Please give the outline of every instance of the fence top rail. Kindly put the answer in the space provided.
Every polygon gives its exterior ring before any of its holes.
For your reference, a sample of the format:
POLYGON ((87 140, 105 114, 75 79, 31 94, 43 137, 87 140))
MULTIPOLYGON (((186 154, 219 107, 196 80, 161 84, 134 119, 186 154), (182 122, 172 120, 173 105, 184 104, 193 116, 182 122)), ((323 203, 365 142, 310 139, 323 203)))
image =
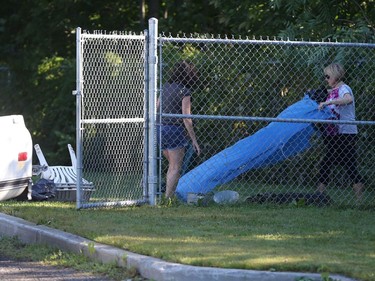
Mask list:
MULTIPOLYGON (((244 39, 239 38, 237 39, 233 37, 229 39, 226 35, 225 38, 220 38, 220 34, 216 39, 212 34, 210 38, 194 38, 192 35, 190 38, 186 37, 176 37, 166 36, 162 34, 159 37, 160 42, 168 42, 211 43, 234 44, 244 44, 273 45, 286 45, 307 46, 344 47, 360 47, 375 48, 375 43, 346 42, 330 41, 294 41, 287 39, 278 39, 275 37, 269 37, 257 39, 253 38, 252 39, 248 38, 244 39)), ((111 39, 139 39, 144 40, 147 36, 144 34, 131 34, 124 31, 114 32, 115 31, 110 32, 98 30, 93 31, 93 33, 89 33, 89 31, 84 30, 81 35, 82 38, 111 39)))
POLYGON ((143 118, 109 118, 105 119, 81 119, 81 123, 84 124, 103 124, 126 123, 140 123, 145 122, 145 119, 143 118))
POLYGON ((187 118, 196 119, 205 119, 228 120, 254 121, 277 122, 300 123, 328 123, 341 124, 364 125, 375 125, 375 121, 358 121, 336 120, 310 119, 292 118, 282 118, 260 117, 238 116, 233 116, 211 115, 195 115, 173 114, 167 114, 163 113, 165 114, 161 114, 161 117, 187 118))
POLYGON ((140 35, 134 34, 98 34, 94 34, 82 33, 81 36, 82 38, 99 39, 128 39, 141 40, 145 40, 145 35, 141 34, 140 35))
POLYGON ((234 44, 250 44, 269 45, 285 45, 314 46, 337 47, 360 47, 375 48, 375 43, 366 43, 344 42, 332 42, 320 41, 322 42, 314 41, 302 41, 280 40, 275 39, 277 38, 258 39, 254 39, 245 38, 247 39, 223 38, 213 38, 176 37, 167 37, 160 35, 159 39, 162 44, 162 42, 197 43, 211 43, 234 44))

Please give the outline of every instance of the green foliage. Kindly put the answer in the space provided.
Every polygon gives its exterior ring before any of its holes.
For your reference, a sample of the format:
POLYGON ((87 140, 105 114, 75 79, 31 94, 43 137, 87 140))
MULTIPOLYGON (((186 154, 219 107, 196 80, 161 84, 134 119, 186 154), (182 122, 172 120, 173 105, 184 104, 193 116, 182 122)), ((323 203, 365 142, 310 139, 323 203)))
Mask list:
POLYGON ((165 0, 161 1, 159 23, 159 28, 160 32, 171 33, 184 33, 188 34, 193 33, 219 33, 226 30, 218 30, 218 25, 217 18, 220 11, 208 1, 200 1, 196 0, 190 1, 184 1, 182 0, 170 1, 165 0))
POLYGON ((329 39, 338 40, 366 42, 374 40, 374 24, 375 12, 373 0, 360 1, 326 1, 320 0, 316 1, 294 0, 256 1, 249 0, 241 1, 209 0, 209 1, 217 10, 221 11, 218 16, 218 23, 230 33, 233 34, 269 36, 279 36, 293 40, 303 38, 311 40, 320 40, 324 38, 329 39))
MULTIPOLYGON (((51 163, 67 164, 69 160, 66 151, 66 143, 75 143, 75 97, 71 94, 75 87, 75 30, 78 26, 85 30, 111 30, 143 31, 147 26, 147 18, 151 15, 156 15, 159 20, 159 29, 161 33, 212 34, 229 34, 249 36, 280 36, 291 39, 300 38, 319 40, 324 39, 367 42, 374 42, 374 26, 375 10, 373 0, 357 1, 333 1, 277 0, 273 1, 253 0, 168 1, 164 0, 158 1, 159 6, 151 5, 155 2, 145 1, 144 13, 141 17, 140 1, 64 1, 60 0, 48 1, 13 1, 7 0, 2 2, 0 9, 0 106, 1 114, 24 114, 27 126, 31 130, 34 143, 40 143, 51 163)), ((203 52, 196 46, 185 46, 180 58, 190 58, 203 67, 211 80, 221 79, 216 85, 223 88, 225 93, 236 90, 245 101, 254 101, 246 92, 245 88, 252 87, 257 95, 265 94, 256 81, 249 85, 246 72, 240 72, 235 68, 224 77, 219 75, 223 70, 215 59, 232 61, 232 64, 238 64, 239 55, 249 56, 246 52, 227 49, 208 54, 203 52)), ((259 60, 259 72, 270 77, 257 77, 257 79, 274 78, 276 84, 285 85, 287 78, 278 76, 277 68, 264 65, 259 60)), ((217 103, 198 110, 207 114, 223 114, 232 110, 228 105, 217 103)), ((199 95, 202 102, 215 96, 215 88, 204 87, 199 95)), ((310 65, 326 56, 327 50, 315 50, 311 57, 310 65)), ((284 57, 272 57, 272 49, 264 49, 264 54, 268 54, 269 58, 281 61, 293 58, 294 50, 284 57)), ((368 84, 364 92, 373 91, 368 84)), ((372 111, 364 108, 359 114, 372 111)), ((116 62, 116 57, 109 57, 111 61, 116 62)))
POLYGON ((41 145, 50 164, 64 165, 69 163, 69 157, 66 147, 67 143, 75 144, 75 97, 71 94, 75 87, 75 28, 80 26, 84 29, 103 29, 118 30, 126 27, 132 30, 139 30, 137 10, 137 4, 133 1, 126 2, 110 1, 103 2, 97 1, 56 1, 20 1, 16 3, 12 1, 3 1, 0 11, 0 62, 9 72, 9 80, 0 85, 2 89, 0 93, 2 115, 13 114, 23 114, 26 124, 32 134, 33 142, 41 145))
POLYGON ((284 15, 283 22, 284 27, 280 30, 279 35, 293 40, 302 38, 315 40, 328 39, 342 41, 373 42, 375 38, 375 28, 373 20, 375 16, 375 10, 373 7, 373 0, 360 1, 324 1, 322 0, 306 2, 305 0, 275 0, 275 8, 284 15))
POLYGON ((221 12, 217 16, 217 24, 221 26, 221 30, 217 33, 223 32, 227 34, 258 36, 276 36, 280 27, 284 24, 283 19, 284 15, 273 7, 273 1, 253 0, 238 1, 238 0, 231 1, 221 0, 211 0, 208 2, 221 12))

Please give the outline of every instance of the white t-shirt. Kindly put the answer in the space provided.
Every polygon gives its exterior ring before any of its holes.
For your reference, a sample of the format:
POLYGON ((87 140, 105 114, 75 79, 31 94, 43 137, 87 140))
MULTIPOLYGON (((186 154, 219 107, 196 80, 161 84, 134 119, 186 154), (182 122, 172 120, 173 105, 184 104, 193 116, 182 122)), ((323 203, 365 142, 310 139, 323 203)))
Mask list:
MULTIPOLYGON (((355 105, 354 96, 352 90, 348 85, 345 84, 339 87, 339 98, 343 98, 345 94, 349 94, 351 95, 353 100, 350 104, 342 105, 336 105, 335 110, 339 115, 340 120, 356 121, 355 120, 355 105)), ((357 134, 358 132, 357 125, 345 124, 339 124, 339 134, 357 134)))

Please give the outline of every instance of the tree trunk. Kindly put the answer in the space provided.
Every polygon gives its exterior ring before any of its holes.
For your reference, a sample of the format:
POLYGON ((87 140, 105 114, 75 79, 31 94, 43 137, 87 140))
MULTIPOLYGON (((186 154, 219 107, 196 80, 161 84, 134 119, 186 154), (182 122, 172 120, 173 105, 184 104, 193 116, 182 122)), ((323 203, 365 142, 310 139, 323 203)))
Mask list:
POLYGON ((140 14, 139 12, 139 17, 140 25, 141 29, 144 29, 145 27, 145 0, 139 0, 139 8, 140 6, 139 10, 140 14))

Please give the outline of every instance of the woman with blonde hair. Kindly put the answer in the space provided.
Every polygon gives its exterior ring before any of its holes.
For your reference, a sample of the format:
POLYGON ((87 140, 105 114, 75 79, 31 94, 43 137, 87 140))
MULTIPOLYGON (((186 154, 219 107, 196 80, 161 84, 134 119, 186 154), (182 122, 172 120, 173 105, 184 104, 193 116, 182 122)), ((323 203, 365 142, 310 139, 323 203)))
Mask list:
MULTIPOLYGON (((325 154, 320 164, 318 191, 324 192, 330 179, 333 164, 339 164, 344 167, 353 183, 353 188, 358 200, 362 199, 363 189, 363 183, 357 167, 357 154, 356 147, 358 130, 357 125, 349 124, 330 124, 326 126, 324 136, 325 154)), ((319 104, 319 109, 325 107, 329 107, 337 120, 350 121, 355 121, 355 101, 352 89, 343 81, 345 73, 343 66, 337 63, 333 63, 324 68, 324 73, 326 81, 331 88, 326 101, 319 104)))

